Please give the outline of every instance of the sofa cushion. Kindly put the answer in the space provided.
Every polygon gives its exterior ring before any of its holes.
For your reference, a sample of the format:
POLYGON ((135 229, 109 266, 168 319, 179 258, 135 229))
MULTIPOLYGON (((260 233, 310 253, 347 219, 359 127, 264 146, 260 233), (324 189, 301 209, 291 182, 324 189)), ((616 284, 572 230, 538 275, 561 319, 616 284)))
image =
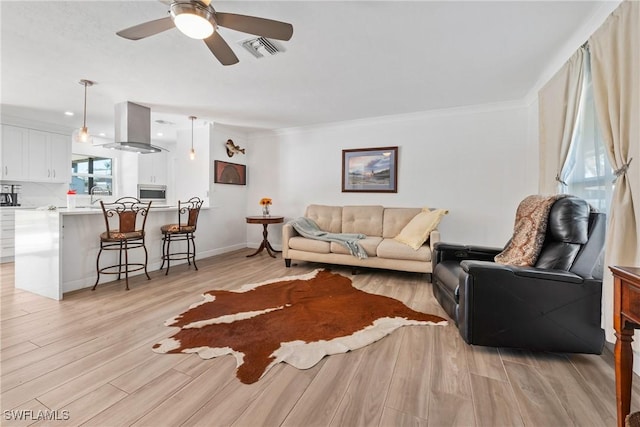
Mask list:
POLYGON ((387 238, 393 238, 398 235, 401 231, 415 216, 421 212, 421 208, 385 208, 383 215, 383 232, 382 237, 387 238))
POLYGON ((418 250, 428 238, 430 233, 435 229, 436 229, 441 219, 448 211, 444 209, 436 209, 431 211, 427 208, 423 208, 423 210, 410 221, 394 239, 407 245, 415 250, 418 250))
MULTIPOLYGON (((383 238, 375 236, 367 236, 367 237, 358 241, 369 257, 375 257, 377 253, 377 248, 383 238)), ((341 244, 336 242, 332 242, 330 249, 332 253, 346 254, 350 254, 349 250, 345 246, 341 244)))
POLYGON ((289 247, 292 249, 300 250, 308 252, 327 254, 330 253, 331 243, 329 242, 312 239, 304 238, 306 237, 297 236, 289 239, 289 247))
POLYGON ((405 244, 389 238, 387 238, 382 240, 377 248, 377 256, 382 258, 404 260, 411 260, 429 262, 431 261, 431 248, 427 245, 421 246, 418 250, 414 250, 405 244))
POLYGON ((333 233, 339 233, 343 232, 342 227, 342 206, 336 206, 316 205, 312 204, 307 207, 305 217, 313 220, 323 231, 327 231, 333 233))
POLYGON ((382 237, 382 229, 384 206, 344 206, 342 210, 342 233, 361 233, 370 236, 382 237))

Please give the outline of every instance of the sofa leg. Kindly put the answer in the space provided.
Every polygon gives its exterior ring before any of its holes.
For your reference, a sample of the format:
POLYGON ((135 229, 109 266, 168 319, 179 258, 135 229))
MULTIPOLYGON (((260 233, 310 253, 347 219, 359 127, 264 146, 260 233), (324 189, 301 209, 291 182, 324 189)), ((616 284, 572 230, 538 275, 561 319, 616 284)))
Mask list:
POLYGON ((355 266, 352 270, 352 275, 357 275, 359 271, 358 270, 355 266))
POLYGON ((291 266, 291 259, 285 259, 285 264, 286 268, 290 268, 291 266))
POLYGON ((426 278, 429 283, 433 283, 432 281, 433 277, 432 279, 432 274, 430 273, 424 273, 426 274, 426 278))

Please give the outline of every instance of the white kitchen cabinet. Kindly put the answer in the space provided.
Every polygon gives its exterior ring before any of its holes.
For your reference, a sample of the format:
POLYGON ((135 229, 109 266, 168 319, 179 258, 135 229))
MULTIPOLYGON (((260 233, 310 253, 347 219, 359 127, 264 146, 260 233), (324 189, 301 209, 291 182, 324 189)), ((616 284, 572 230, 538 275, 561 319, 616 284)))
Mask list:
POLYGON ((15 208, 3 207, 0 210, 0 262, 11 262, 14 260, 15 244, 15 218, 14 216, 15 208))
POLYGON ((70 183, 71 157, 71 142, 69 136, 29 129, 28 132, 28 171, 27 178, 30 181, 45 182, 70 183))
POLYGON ((0 163, 2 167, 1 175, 3 180, 23 180, 27 178, 27 153, 28 129, 7 125, 2 125, 2 138, 0 142, 0 163))
POLYGON ((54 134, 50 134, 49 147, 50 145, 50 165, 52 173, 51 180, 53 182, 66 183, 71 183, 71 137, 68 135, 54 134))
POLYGON ((1 180, 65 183, 69 183, 71 179, 71 136, 8 125, 2 125, 2 139, 0 145, 0 163, 2 165, 1 180))
POLYGON ((29 129, 28 132, 27 146, 28 145, 28 170, 27 179, 40 182, 50 181, 51 177, 51 171, 49 163, 48 134, 45 132, 33 130, 29 129))
POLYGON ((167 164, 168 158, 165 152, 149 154, 140 154, 138 158, 138 180, 140 184, 167 184, 167 171, 168 169, 167 164))

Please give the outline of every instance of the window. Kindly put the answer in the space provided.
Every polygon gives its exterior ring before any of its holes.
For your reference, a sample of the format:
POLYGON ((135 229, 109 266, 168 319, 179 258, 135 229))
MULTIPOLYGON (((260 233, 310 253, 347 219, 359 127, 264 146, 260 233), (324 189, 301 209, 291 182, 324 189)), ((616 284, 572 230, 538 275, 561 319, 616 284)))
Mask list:
POLYGON ((113 186, 113 159, 110 158, 96 157, 84 155, 72 154, 72 178, 71 189, 76 191, 77 194, 90 194, 92 188, 97 187, 101 187, 103 193, 108 190, 108 194, 113 194, 112 190, 113 186))
POLYGON ((608 213, 614 186, 614 174, 609 162, 600 131, 598 127, 593 95, 589 55, 587 50, 584 57, 585 63, 584 79, 578 115, 567 160, 562 171, 563 192, 568 194, 572 194, 585 199, 600 212, 608 213))

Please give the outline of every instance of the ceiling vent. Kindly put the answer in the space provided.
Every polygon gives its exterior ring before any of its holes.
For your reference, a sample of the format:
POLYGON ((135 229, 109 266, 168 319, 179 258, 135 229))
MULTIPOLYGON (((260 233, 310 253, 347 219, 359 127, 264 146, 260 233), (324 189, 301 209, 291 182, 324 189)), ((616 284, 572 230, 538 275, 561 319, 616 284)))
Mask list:
POLYGON ((240 44, 256 58, 262 58, 268 56, 272 56, 282 51, 271 42, 271 41, 263 37, 259 37, 239 42, 240 44))

